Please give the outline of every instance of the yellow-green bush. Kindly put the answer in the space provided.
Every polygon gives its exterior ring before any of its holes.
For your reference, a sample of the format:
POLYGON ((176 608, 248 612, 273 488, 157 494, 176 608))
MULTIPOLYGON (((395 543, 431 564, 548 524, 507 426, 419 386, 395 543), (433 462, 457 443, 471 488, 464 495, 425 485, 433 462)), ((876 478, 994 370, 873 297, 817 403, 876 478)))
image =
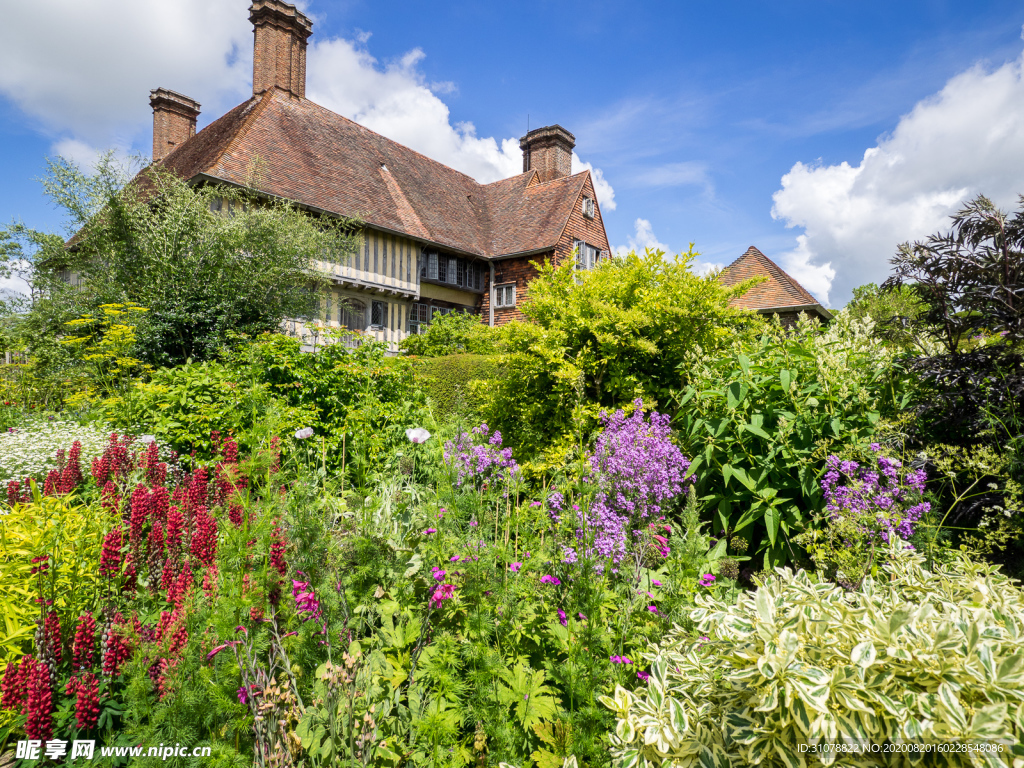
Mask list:
POLYGON ((8 662, 20 657, 31 642, 35 620, 40 614, 39 597, 53 601, 53 608, 63 616, 77 616, 98 606, 103 583, 98 571, 107 514, 101 509, 83 504, 73 497, 38 497, 31 502, 0 509, 0 645, 0 675, 8 662), (49 569, 41 575, 32 575, 33 559, 49 554, 49 569))
POLYGON ((419 359, 414 362, 417 379, 431 402, 436 417, 440 422, 450 421, 458 417, 469 418, 478 414, 480 399, 476 391, 480 385, 474 383, 498 379, 504 374, 499 357, 494 355, 456 354, 447 356, 419 359))

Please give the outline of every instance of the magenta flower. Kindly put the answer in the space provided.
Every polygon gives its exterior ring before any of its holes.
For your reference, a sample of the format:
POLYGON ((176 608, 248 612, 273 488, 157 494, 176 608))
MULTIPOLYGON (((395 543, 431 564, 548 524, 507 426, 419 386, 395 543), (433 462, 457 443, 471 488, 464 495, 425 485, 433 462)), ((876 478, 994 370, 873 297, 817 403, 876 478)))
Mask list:
POLYGON ((537 501, 533 501, 530 503, 530 507, 534 508, 542 506, 541 502, 537 501))
POLYGON ((659 587, 663 586, 661 582, 657 580, 653 580, 652 583, 653 586, 659 587))
POLYGON ((659 614, 657 607, 652 605, 647 607, 647 610, 655 614, 659 614))
POLYGON ((650 676, 649 673, 642 671, 637 670, 637 678, 644 682, 648 681, 650 676))
POLYGON ((510 571, 517 574, 522 566, 522 562, 512 562, 508 567, 510 571))
POLYGON ((425 535, 429 535, 433 534, 437 532, 437 529, 433 528, 429 528, 424 531, 425 535))
POLYGON ((322 617, 320 604, 313 590, 308 582, 293 580, 293 596, 295 600, 296 608, 298 614, 303 621, 314 620, 319 621, 322 617))
POLYGON ((436 566, 432 567, 432 576, 435 581, 442 581, 446 575, 446 571, 443 570, 436 566))
POLYGON ((559 621, 562 626, 567 626, 568 623, 565 611, 559 608, 557 612, 559 617, 559 621))
POLYGON ((701 576, 699 582, 699 586, 707 588, 713 586, 714 582, 716 581, 716 577, 713 575, 708 573, 701 576))
POLYGON ((631 665, 633 662, 628 657, 616 655, 610 656, 610 661, 614 664, 631 665))
POLYGON ((455 586, 451 584, 442 584, 436 588, 431 598, 431 607, 440 607, 445 600, 453 598, 455 586))
POLYGON ((561 581, 556 577, 547 574, 540 578, 541 583, 551 584, 557 586, 561 584, 561 581))
POLYGON ((455 563, 459 562, 461 558, 461 557, 457 555, 450 557, 450 562, 455 563))
POLYGON ((245 686, 243 686, 238 689, 237 694, 238 699, 241 704, 248 704, 248 688, 245 686))

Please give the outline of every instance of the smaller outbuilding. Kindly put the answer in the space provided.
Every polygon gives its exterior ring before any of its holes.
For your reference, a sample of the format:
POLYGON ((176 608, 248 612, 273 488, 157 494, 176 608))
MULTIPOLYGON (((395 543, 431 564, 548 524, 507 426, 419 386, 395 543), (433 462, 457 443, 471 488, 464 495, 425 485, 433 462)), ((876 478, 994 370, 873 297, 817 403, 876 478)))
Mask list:
POLYGON ((761 277, 767 278, 730 302, 733 306, 753 310, 761 314, 778 315, 783 326, 794 326, 800 313, 804 312, 823 323, 830 322, 832 314, 792 277, 755 247, 751 245, 745 253, 723 270, 719 276, 720 282, 727 286, 732 286, 752 278, 761 277))

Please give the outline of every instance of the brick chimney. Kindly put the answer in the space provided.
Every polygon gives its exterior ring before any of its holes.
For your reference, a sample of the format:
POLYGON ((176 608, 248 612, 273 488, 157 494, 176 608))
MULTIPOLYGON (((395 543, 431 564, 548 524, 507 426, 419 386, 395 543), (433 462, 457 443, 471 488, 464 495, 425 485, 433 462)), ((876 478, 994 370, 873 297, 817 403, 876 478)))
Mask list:
POLYGON ((250 7, 250 17, 254 30, 253 93, 258 95, 275 86, 284 90, 299 98, 305 98, 306 51, 307 41, 312 32, 312 21, 293 5, 279 0, 255 0, 250 7))
POLYGON ((575 145, 575 137, 558 124, 530 130, 519 142, 523 153, 523 173, 535 169, 539 174, 540 180, 544 182, 571 175, 572 151, 575 145))
POLYGON ((153 111, 153 161, 160 161, 178 146, 196 134, 197 117, 200 113, 200 103, 181 94, 162 88, 151 90, 150 101, 153 111))

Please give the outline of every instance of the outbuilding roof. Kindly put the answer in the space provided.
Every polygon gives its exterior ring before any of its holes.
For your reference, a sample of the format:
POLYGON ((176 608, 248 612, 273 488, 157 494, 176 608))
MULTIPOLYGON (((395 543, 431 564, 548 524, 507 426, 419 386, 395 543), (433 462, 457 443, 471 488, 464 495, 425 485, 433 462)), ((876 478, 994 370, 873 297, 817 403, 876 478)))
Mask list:
POLYGON ((765 313, 804 311, 817 314, 826 321, 831 319, 831 314, 805 289, 792 277, 754 246, 750 246, 743 254, 720 273, 719 280, 724 285, 731 286, 756 277, 764 277, 768 279, 754 286, 730 302, 733 306, 765 313))

